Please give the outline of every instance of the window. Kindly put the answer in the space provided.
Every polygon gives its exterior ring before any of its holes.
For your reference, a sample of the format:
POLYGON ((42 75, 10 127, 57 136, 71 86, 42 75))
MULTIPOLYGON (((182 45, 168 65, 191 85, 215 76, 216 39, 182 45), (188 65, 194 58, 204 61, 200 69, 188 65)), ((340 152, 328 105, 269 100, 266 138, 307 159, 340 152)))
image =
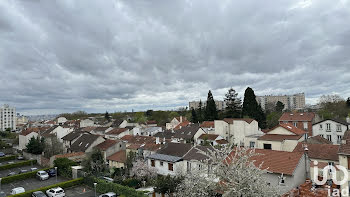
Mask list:
POLYGON ((202 168, 201 164, 198 164, 198 170, 201 170, 202 168))
POLYGON ((307 122, 303 122, 303 126, 304 130, 308 130, 308 123, 307 122))
POLYGON ((324 135, 322 134, 319 135, 323 138, 324 138, 324 135))
POLYGON ((332 124, 328 123, 326 125, 326 131, 331 131, 331 125, 332 124))
POLYGON ((320 131, 321 130, 323 130, 323 125, 321 123, 319 126, 320 131))
POLYGON ((163 162, 161 160, 160 162, 160 166, 163 166, 163 162))
POLYGON ((168 169, 169 171, 173 171, 173 164, 172 163, 168 163, 168 169))
POLYGON ((151 160, 151 166, 154 167, 155 167, 155 160, 151 160))
POLYGON ((340 143, 342 139, 342 136, 341 135, 337 135, 337 139, 338 143, 340 143))
POLYGON ((190 172, 191 170, 191 163, 189 162, 187 162, 187 171, 190 172))
POLYGON ((342 131, 341 126, 339 123, 337 126, 337 132, 341 132, 342 131))
POLYGON ((254 141, 250 141, 250 148, 254 148, 255 146, 255 142, 254 141))
POLYGON ((271 146, 271 144, 264 144, 263 147, 264 145, 264 149, 272 149, 271 146))
POLYGON ((297 126, 297 122, 293 122, 293 124, 296 128, 297 126))
POLYGON ((327 135, 327 139, 330 141, 332 141, 331 135, 327 135))

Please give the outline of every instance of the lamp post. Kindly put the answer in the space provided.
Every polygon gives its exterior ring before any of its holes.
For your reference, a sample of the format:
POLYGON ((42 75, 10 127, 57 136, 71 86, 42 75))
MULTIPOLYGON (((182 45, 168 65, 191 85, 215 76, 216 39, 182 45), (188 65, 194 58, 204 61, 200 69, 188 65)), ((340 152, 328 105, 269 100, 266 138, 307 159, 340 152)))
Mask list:
POLYGON ((1 186, 1 182, 2 178, 0 178, 0 191, 2 191, 1 186))
POLYGON ((97 183, 93 183, 94 185, 94 187, 95 197, 97 197, 96 191, 96 187, 97 183))
POLYGON ((33 158, 30 158, 31 164, 32 167, 33 165, 33 158))
POLYGON ((57 173, 58 175, 57 167, 55 167, 55 171, 56 179, 56 184, 57 182, 57 173))

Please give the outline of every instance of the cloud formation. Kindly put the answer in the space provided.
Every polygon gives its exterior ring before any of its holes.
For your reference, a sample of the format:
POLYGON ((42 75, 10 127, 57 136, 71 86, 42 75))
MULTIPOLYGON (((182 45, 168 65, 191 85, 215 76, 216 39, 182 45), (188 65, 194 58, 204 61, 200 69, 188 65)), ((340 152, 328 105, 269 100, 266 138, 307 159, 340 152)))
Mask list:
POLYGON ((205 99, 208 89, 213 90, 215 99, 221 99, 229 87, 234 87, 243 96, 244 89, 248 86, 252 87, 257 95, 274 94, 292 94, 305 91, 308 102, 315 102, 320 95, 336 93, 344 97, 350 96, 350 39, 350 11, 350 2, 325 0, 277 1, 270 0, 264 1, 251 0, 241 1, 225 0, 221 1, 207 0, 148 1, 112 0, 99 1, 93 0, 71 0, 33 1, 10 0, 0 2, 0 83, 0 103, 8 103, 17 107, 19 112, 30 113, 56 113, 67 111, 85 110, 89 112, 117 111, 121 110, 170 109, 187 105, 190 100, 205 99))

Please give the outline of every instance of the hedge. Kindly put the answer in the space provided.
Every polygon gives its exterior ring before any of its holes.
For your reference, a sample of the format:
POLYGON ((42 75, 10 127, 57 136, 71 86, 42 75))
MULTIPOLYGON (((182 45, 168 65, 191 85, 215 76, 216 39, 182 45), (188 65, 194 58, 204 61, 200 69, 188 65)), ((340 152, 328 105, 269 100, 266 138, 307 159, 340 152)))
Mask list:
POLYGON ((10 156, 0 157, 0 162, 2 162, 16 159, 16 155, 12 155, 10 156))
POLYGON ((128 197, 146 197, 146 196, 143 192, 137 191, 133 188, 132 188, 115 183, 107 182, 104 180, 98 179, 94 177, 85 177, 84 179, 84 183, 89 186, 93 188, 93 183, 97 183, 96 190, 99 194, 100 193, 114 192, 120 195, 124 195, 128 197))
POLYGON ((79 185, 83 183, 83 178, 77 178, 79 179, 68 180, 70 181, 63 182, 56 184, 32 190, 19 194, 7 196, 10 197, 31 197, 32 193, 36 191, 41 191, 45 193, 46 193, 46 190, 53 188, 59 187, 64 188, 68 188, 74 186, 79 185))
POLYGON ((4 184, 5 184, 17 181, 18 180, 24 180, 30 178, 34 178, 36 177, 36 173, 39 171, 45 171, 51 168, 46 168, 44 169, 39 169, 35 171, 25 173, 11 176, 6 177, 2 178, 1 183, 4 184))
POLYGON ((26 166, 33 164, 36 164, 37 162, 37 160, 28 160, 26 161, 20 162, 11 164, 7 164, 7 165, 0 166, 0 171, 3 170, 9 169, 17 167, 26 166))

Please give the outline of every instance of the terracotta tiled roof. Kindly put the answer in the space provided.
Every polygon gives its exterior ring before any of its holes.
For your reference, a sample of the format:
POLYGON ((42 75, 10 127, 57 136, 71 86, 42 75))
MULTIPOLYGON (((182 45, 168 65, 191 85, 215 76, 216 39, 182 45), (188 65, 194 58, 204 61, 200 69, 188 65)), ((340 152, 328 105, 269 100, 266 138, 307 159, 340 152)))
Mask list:
POLYGON ((126 135, 122 137, 121 140, 125 141, 130 144, 138 144, 151 143, 155 143, 155 137, 149 136, 138 136, 126 135))
MULTIPOLYGON (((312 159, 317 159, 328 160, 337 161, 339 160, 338 155, 338 153, 339 145, 327 144, 307 144, 308 152, 307 152, 309 157, 312 159)), ((297 143, 299 144, 295 147, 294 152, 304 152, 304 150, 303 143, 297 143)))
MULTIPOLYGON (((312 144, 332 144, 332 142, 319 135, 315 136, 313 136, 308 138, 307 141, 307 143, 312 144)), ((304 141, 305 143, 305 140, 304 141)))
POLYGON ((118 135, 124 132, 130 130, 127 128, 115 128, 111 130, 106 133, 108 135, 118 135))
POLYGON ((178 130, 191 124, 192 123, 188 121, 186 120, 182 122, 177 125, 174 129, 174 130, 178 130))
POLYGON ((75 153, 70 153, 57 155, 54 157, 59 158, 66 158, 80 156, 85 155, 85 153, 83 152, 73 152, 75 153))
POLYGON ((93 131, 96 127, 89 126, 89 127, 82 128, 81 130, 84 131, 89 132, 93 131))
POLYGON ((21 134, 21 135, 26 136, 31 133, 33 132, 38 133, 46 130, 50 127, 36 127, 32 128, 27 128, 27 129, 22 131, 21 134))
POLYGON ((258 138, 258 140, 275 141, 294 140, 298 140, 303 136, 301 135, 287 135, 271 134, 266 134, 258 138))
POLYGON ((345 143, 342 143, 339 148, 338 154, 349 155, 350 155, 350 130, 347 130, 344 134, 342 141, 345 141, 345 143))
POLYGON ((145 123, 148 124, 157 124, 157 121, 153 120, 149 120, 145 123))
POLYGON ((198 138, 205 140, 203 139, 210 140, 214 140, 220 135, 212 134, 203 134, 198 138))
POLYGON ((221 140, 216 140, 216 143, 221 144, 228 144, 228 141, 224 139, 219 139, 221 140))
POLYGON ((224 118, 224 121, 230 124, 233 124, 234 121, 244 121, 248 123, 249 125, 253 120, 254 122, 254 119, 248 118, 224 118))
MULTIPOLYGON (((269 172, 282 174, 281 173, 289 175, 293 175, 294 171, 298 165, 303 154, 302 152, 292 152, 278 151, 262 149, 255 149, 255 153, 259 154, 259 155, 251 157, 250 160, 255 162, 254 163, 258 168, 262 163, 262 165, 261 169, 266 170, 269 172)), ((234 151, 229 154, 232 156, 236 153, 234 151)), ((228 162, 230 162, 230 159, 228 159, 228 162)))
POLYGON ((205 128, 214 128, 214 121, 204 121, 200 126, 200 127, 205 128))
MULTIPOLYGON (((183 116, 182 117, 182 122, 187 121, 187 118, 183 116)), ((181 117, 179 116, 180 117, 175 117, 180 123, 181 121, 181 117)))
MULTIPOLYGON (((287 123, 282 123, 277 126, 278 128, 279 126, 284 128, 293 133, 297 135, 302 135, 306 133, 307 133, 307 132, 294 126, 294 125, 287 123)), ((272 128, 270 131, 273 130, 272 128)))
POLYGON ((315 115, 313 112, 293 113, 295 112, 287 112, 283 113, 279 120, 280 121, 312 121, 314 119, 315 115))
POLYGON ((116 140, 112 140, 108 139, 103 142, 97 145, 96 148, 100 149, 100 150, 104 151, 116 144, 118 141, 116 140))
POLYGON ((116 161, 116 162, 125 163, 127 158, 126 154, 126 150, 122 150, 120 151, 119 151, 108 157, 107 156, 107 160, 116 161))

